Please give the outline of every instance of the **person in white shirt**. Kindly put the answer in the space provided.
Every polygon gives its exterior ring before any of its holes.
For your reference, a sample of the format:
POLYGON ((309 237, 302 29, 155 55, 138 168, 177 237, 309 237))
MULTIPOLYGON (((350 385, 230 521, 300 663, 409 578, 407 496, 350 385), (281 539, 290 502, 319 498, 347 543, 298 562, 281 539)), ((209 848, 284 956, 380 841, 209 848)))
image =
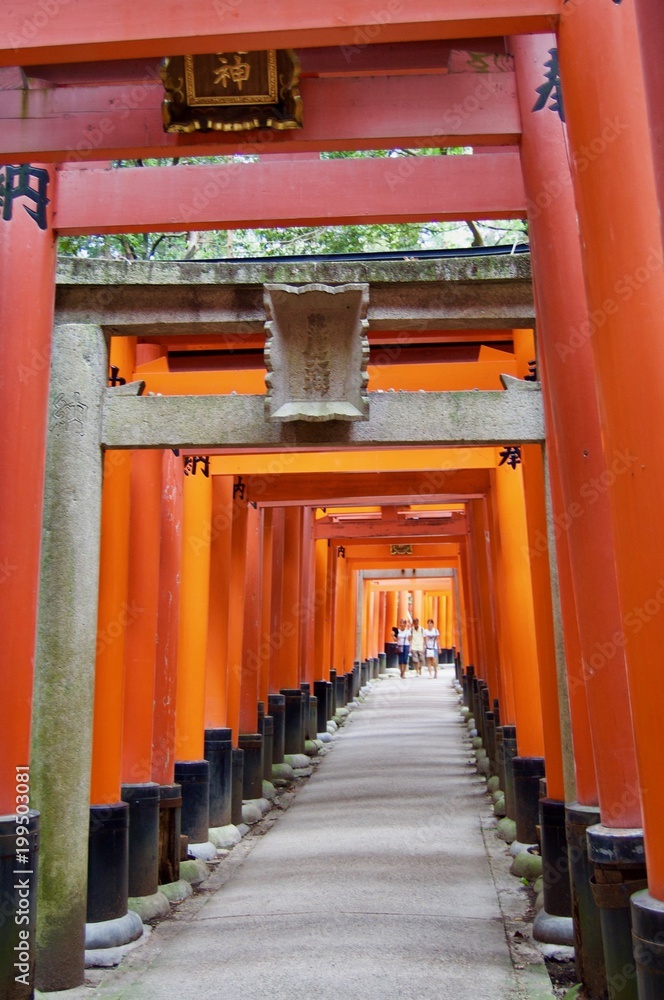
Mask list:
POLYGON ((411 662, 417 674, 421 676, 424 663, 425 654, 424 639, 424 633, 419 624, 419 619, 414 617, 410 640, 410 648, 411 662))
POLYGON ((398 658, 400 673, 403 679, 406 675, 410 646, 410 638, 411 632, 406 619, 401 619, 396 637, 398 658))
POLYGON ((437 678, 438 667, 439 641, 440 632, 434 625, 433 619, 427 619, 427 627, 424 631, 426 665, 430 676, 437 678))

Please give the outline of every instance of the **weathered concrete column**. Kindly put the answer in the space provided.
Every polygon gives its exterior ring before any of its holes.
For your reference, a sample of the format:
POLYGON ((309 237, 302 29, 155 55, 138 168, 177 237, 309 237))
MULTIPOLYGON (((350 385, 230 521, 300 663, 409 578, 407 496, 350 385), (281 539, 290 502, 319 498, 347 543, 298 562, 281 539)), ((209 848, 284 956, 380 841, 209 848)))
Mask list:
POLYGON ((37 987, 52 991, 71 988, 83 982, 93 696, 97 617, 102 471, 99 443, 102 393, 107 379, 107 349, 102 330, 95 325, 69 325, 55 327, 53 342, 41 574, 38 618, 32 744, 32 793, 42 816, 37 929, 37 987))

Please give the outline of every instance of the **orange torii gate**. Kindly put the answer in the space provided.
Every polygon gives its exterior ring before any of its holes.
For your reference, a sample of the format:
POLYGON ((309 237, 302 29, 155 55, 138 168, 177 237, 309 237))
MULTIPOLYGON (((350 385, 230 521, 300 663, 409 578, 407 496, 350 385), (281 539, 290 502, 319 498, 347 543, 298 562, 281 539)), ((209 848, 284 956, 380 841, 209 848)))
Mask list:
MULTIPOLYGON (((323 0, 314 19, 301 0, 284 9, 260 1, 248 12, 234 0, 190 3, 185 19, 175 3, 115 4, 112 17, 100 4, 51 4, 45 1, 29 9, 13 7, 0 13, 0 117, 4 122, 0 162, 5 163, 0 248, 0 377, 4 377, 1 453, 7 476, 0 494, 3 634, 8 637, 7 726, 0 811, 12 821, 17 782, 28 762, 32 677, 46 424, 78 427, 86 404, 46 408, 56 233, 139 231, 319 222, 527 216, 531 224, 541 377, 545 389, 554 516, 568 644, 582 659, 568 668, 575 750, 578 802, 569 802, 571 779, 553 781, 557 803, 568 797, 572 826, 600 819, 590 838, 595 867, 625 879, 646 859, 649 891, 635 896, 636 931, 647 954, 656 944, 664 892, 661 788, 654 769, 663 681, 655 668, 662 645, 659 493, 661 458, 652 429, 660 424, 660 339, 652 317, 662 314, 661 68, 652 48, 661 11, 651 0, 607 7, 603 1, 520 0, 435 3, 431 0, 389 5, 381 17, 368 0, 358 0, 340 22, 337 4, 323 0), (125 61, 231 48, 247 50, 284 46, 311 48, 311 67, 333 58, 322 47, 339 46, 349 71, 370 55, 383 65, 385 95, 395 91, 394 77, 410 67, 409 102, 427 107, 426 87, 461 104, 461 123, 423 115, 409 126, 385 105, 373 128, 367 121, 377 85, 349 78, 303 82, 316 115, 300 136, 246 144, 216 136, 163 137, 157 118, 155 75, 125 61), (268 162, 272 152, 390 147, 395 139, 425 145, 505 146, 505 151, 378 167, 372 163, 268 162), (490 39, 488 51, 499 52, 506 34, 517 72, 486 84, 479 99, 467 72, 418 81, 421 68, 432 69, 431 41, 452 43, 447 53, 490 39), (62 161, 163 153, 250 152, 264 159, 225 172, 205 166, 148 171, 48 167, 62 161), (580 530, 600 510, 604 566, 616 565, 610 613, 598 614, 594 556, 580 530), (343 95, 358 94, 358 111, 344 123, 321 110, 327 94, 343 95), (611 743, 616 727, 602 716, 604 704, 618 717, 624 770, 612 769, 611 743), (558 114, 561 82, 572 158, 570 173, 558 114), (596 787, 583 725, 587 693, 596 787), (25 79, 54 81, 54 88, 25 85, 25 79), (595 463, 585 479, 579 455, 595 463), (584 381, 565 377, 574 367, 582 368, 584 381), (582 234, 580 249, 573 217, 576 206, 582 234), (657 140, 651 156, 648 122, 657 140), (126 102, 112 113, 114 96, 126 102)), ((38 931, 42 983, 67 987, 81 980, 84 899, 78 879, 70 914, 49 911, 49 868, 43 866, 42 929, 38 931)), ((499 573, 515 583, 513 568, 493 540, 482 555, 476 541, 463 555, 468 602, 487 609, 499 573)), ((468 503, 490 539, 507 529, 499 479, 513 472, 495 469, 488 494, 468 503)), ((246 514, 232 544, 232 565, 246 568, 258 549, 251 514, 246 514)), ((542 546, 536 517, 525 536, 540 591, 542 546)), ((75 601, 94 616, 97 591, 94 573, 75 601)), ((616 950, 608 918, 604 926, 608 977, 616 974, 616 950)), ((38 794, 50 779, 43 756, 34 755, 33 785, 38 794)), ((496 624, 501 643, 517 625, 504 608, 496 624)), ((639 996, 650 997, 650 969, 644 960, 638 974, 639 996)), ((117 414, 141 412, 143 400, 117 398, 117 414)), ((495 663, 491 639, 482 628, 471 639, 495 663)), ((346 567, 334 583, 348 608, 351 590, 346 567)), ((541 503, 526 480, 525 514, 534 517, 541 503)), ((302 513, 291 515, 290 538, 305 539, 302 513)), ((582 971, 591 979, 602 965, 595 954, 582 971)), ((234 688, 233 713, 252 708, 234 688)), ((256 626, 252 601, 237 609, 256 626)), ((79 836, 75 866, 82 867, 86 847, 79 836)), ((49 696, 37 677, 36 704, 49 696)), ((574 873, 578 892, 589 873, 574 873)), ((620 995, 636 996, 633 978, 620 995)), ((34 844, 37 816, 28 821, 34 844)), ((314 548, 306 554, 311 579, 314 548)), ((303 625, 298 648, 309 642, 303 625)), ((37 660, 44 662, 43 630, 37 660)), ((46 736, 36 725, 35 746, 46 736)), ((89 351, 102 351, 98 336, 89 351)))

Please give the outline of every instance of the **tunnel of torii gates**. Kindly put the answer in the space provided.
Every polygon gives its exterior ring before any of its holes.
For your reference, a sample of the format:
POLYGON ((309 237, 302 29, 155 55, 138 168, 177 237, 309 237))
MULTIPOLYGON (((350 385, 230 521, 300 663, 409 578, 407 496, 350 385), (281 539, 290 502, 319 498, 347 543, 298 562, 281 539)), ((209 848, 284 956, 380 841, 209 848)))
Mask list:
POLYGON ((3 995, 14 998, 82 983, 85 951, 103 925, 133 926, 127 900, 177 877, 181 829, 191 842, 206 840, 208 823, 231 823, 261 768, 270 728, 301 744, 382 665, 392 626, 407 607, 436 621, 484 737, 496 739, 522 833, 543 773, 547 796, 539 803, 547 911, 572 921, 579 975, 592 996, 660 997, 664 922, 664 784, 661 780, 664 633, 663 394, 664 6, 656 0, 423 0, 310 4, 230 0, 81 2, 31 1, 0 10, 0 424, 0 628, 3 639, 0 777, 3 995), (400 261, 389 270, 266 263, 262 275, 224 264, 63 264, 56 284, 57 235, 183 231, 293 225, 528 218, 532 255, 448 262, 400 261), (360 283, 368 288, 368 390, 366 419, 278 422, 265 413, 263 284, 360 283), (242 53, 290 47, 300 58, 303 126, 289 131, 167 133, 162 129, 160 59, 192 53, 242 53), (464 149, 470 155, 322 160, 322 151, 398 148, 464 149), (112 169, 112 160, 251 153, 227 163, 112 169), (239 773, 242 749, 243 781, 230 801, 208 780, 239 773), (569 871, 572 901, 561 899, 569 871))

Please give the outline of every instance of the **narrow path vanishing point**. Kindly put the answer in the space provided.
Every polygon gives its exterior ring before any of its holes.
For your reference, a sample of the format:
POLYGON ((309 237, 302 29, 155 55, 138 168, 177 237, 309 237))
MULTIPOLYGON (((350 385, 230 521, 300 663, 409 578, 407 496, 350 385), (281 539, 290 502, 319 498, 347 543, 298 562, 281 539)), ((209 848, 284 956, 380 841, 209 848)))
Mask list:
POLYGON ((451 686, 452 668, 442 668, 436 681, 425 676, 377 681, 366 701, 356 709, 314 774, 265 837, 258 838, 245 860, 191 919, 169 921, 99 986, 57 994, 63 997, 101 997, 108 1000, 263 1000, 270 997, 304 1000, 338 1000, 339 996, 388 1000, 529 1000, 554 997, 544 967, 522 971, 512 963, 496 885, 483 834, 490 812, 483 781, 471 772, 456 708, 457 696, 451 686), (166 943, 157 940, 166 924, 166 943))

